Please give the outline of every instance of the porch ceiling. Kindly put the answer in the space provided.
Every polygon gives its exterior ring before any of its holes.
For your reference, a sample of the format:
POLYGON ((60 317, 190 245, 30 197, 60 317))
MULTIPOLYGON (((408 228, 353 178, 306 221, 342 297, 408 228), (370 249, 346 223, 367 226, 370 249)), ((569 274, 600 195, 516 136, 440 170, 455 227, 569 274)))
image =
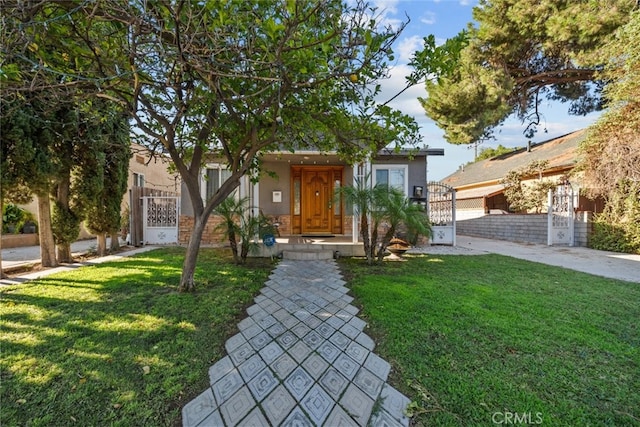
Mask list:
POLYGON ((294 153, 285 152, 265 154, 263 158, 265 161, 280 162, 287 162, 292 164, 317 165, 346 165, 346 162, 340 159, 338 155, 322 153, 315 151, 298 151, 294 153))

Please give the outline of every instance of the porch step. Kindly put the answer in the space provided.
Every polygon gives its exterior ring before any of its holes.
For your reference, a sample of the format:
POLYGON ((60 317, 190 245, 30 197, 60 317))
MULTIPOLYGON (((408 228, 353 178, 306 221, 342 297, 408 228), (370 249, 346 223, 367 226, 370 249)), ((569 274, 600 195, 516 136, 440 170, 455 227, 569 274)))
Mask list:
POLYGON ((309 249, 305 250, 283 250, 283 259, 288 260, 329 260, 333 259, 333 252, 329 250, 318 250, 309 249))

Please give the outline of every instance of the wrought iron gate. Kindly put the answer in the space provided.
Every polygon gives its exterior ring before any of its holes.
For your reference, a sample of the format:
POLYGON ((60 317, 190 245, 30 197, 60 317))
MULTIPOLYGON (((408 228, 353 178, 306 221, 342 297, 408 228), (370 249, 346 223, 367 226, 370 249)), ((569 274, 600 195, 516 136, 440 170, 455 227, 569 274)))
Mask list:
POLYGON ((137 186, 132 186, 129 191, 130 201, 129 205, 130 209, 129 233, 128 240, 133 246, 140 246, 146 244, 166 244, 177 243, 178 239, 179 204, 180 197, 177 193, 137 186), (155 200, 149 203, 151 199, 155 200))
POLYGON ((555 188, 549 190, 548 199, 548 245, 565 245, 574 246, 574 223, 573 219, 574 209, 574 192, 568 180, 555 188))
POLYGON ((145 196, 143 199, 143 210, 145 213, 145 220, 143 226, 143 232, 145 244, 173 244, 178 242, 179 197, 171 197, 145 196))
POLYGON ((433 233, 431 240, 431 244, 456 245, 455 211, 455 190, 446 184, 438 182, 429 182, 427 185, 427 210, 433 233))

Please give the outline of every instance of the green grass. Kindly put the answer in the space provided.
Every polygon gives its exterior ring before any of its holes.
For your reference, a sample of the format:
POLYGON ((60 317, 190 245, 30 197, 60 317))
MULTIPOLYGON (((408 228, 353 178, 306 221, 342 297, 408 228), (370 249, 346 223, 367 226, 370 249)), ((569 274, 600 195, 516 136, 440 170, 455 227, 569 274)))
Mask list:
POLYGON ((517 414, 532 423, 554 426, 640 426, 640 284, 611 280, 577 272, 497 255, 410 257, 407 262, 386 263, 383 267, 370 268, 355 260, 344 260, 342 266, 356 300, 363 308, 360 315, 371 324, 368 331, 378 344, 375 350, 395 368, 391 378, 393 384, 413 399, 414 424, 431 426, 492 425, 494 421, 505 423, 504 413, 517 414))
POLYGON ((224 342, 235 330, 236 322, 246 315, 244 309, 263 285, 273 266, 267 261, 251 260, 246 268, 231 264, 230 252, 202 248, 196 273, 197 293, 180 295, 177 290, 184 253, 181 248, 167 248, 145 253, 125 260, 86 267, 23 284, 0 289, 1 397, 0 426, 28 425, 33 426, 73 425, 84 426, 169 426, 179 424, 181 407, 208 387, 208 367, 224 355, 224 342))

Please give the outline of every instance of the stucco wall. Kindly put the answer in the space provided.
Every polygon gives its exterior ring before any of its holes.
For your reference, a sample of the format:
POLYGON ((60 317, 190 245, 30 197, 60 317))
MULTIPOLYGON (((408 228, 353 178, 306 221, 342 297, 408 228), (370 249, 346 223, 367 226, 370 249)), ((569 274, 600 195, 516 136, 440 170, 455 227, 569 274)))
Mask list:
POLYGON ((290 176, 291 178, 290 169, 291 164, 287 162, 265 162, 264 167, 264 171, 268 171, 276 175, 271 176, 264 172, 261 175, 259 182, 259 206, 265 215, 273 215, 277 216, 290 214, 291 207, 290 176), (272 191, 281 191, 282 197, 282 201, 277 203, 272 202, 272 191))
POLYGON ((152 158, 145 148, 136 144, 132 144, 132 156, 129 163, 128 182, 127 188, 131 188, 134 183, 133 177, 134 173, 144 175, 145 184, 144 187, 159 190, 172 192, 176 193, 180 192, 180 181, 178 173, 170 173, 168 168, 172 163, 169 158, 159 157, 152 158))

